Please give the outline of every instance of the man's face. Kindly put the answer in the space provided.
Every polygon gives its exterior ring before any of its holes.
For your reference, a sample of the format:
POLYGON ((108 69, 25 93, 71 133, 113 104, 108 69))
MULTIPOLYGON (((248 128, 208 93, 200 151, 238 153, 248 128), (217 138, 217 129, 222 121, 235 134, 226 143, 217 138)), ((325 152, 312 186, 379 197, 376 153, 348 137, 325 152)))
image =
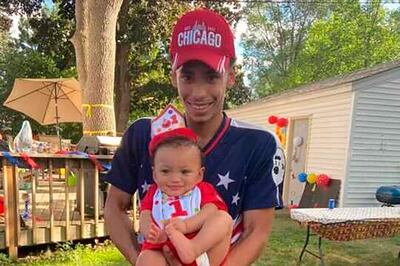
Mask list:
POLYGON ((186 118, 190 121, 196 123, 202 123, 212 121, 222 116, 225 92, 226 88, 233 86, 234 82, 234 75, 233 70, 229 70, 224 73, 219 73, 200 61, 191 61, 186 63, 172 74, 172 84, 176 87, 185 107, 186 118))

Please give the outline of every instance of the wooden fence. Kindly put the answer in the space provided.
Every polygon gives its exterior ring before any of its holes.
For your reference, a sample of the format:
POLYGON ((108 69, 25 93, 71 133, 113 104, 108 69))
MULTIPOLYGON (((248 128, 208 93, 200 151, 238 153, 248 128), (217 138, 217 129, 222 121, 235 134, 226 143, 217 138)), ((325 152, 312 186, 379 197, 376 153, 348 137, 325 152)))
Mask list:
MULTIPOLYGON (((2 178, 0 194, 3 206, 3 214, 0 207, 0 249, 8 249, 9 257, 15 260, 18 256, 18 247, 48 243, 61 242, 89 238, 102 237, 107 235, 104 224, 103 215, 103 208, 107 191, 106 185, 101 178, 103 174, 94 163, 85 156, 70 155, 37 154, 30 157, 41 167, 37 169, 21 168, 10 162, 10 159, 1 155, 2 171, 2 178)), ((95 159, 102 163, 110 163, 112 156, 98 155, 95 159)), ((23 161, 19 154, 9 154, 15 159, 23 161)), ((134 199, 132 210, 136 210, 134 199)))

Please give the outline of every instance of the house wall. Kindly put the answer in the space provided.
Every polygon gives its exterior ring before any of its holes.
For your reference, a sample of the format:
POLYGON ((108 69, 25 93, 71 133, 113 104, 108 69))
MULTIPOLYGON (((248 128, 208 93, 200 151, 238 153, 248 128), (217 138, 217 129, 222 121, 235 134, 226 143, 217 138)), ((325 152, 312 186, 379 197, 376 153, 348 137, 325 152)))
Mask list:
POLYGON ((350 150, 346 182, 344 186, 344 205, 349 207, 358 206, 377 206, 382 205, 375 198, 375 193, 378 187, 384 185, 400 185, 400 69, 397 69, 376 75, 358 82, 354 84, 355 96, 355 100, 352 133, 350 141, 350 150))
POLYGON ((275 115, 292 119, 303 117, 309 117, 310 121, 309 136, 308 146, 306 156, 306 172, 324 173, 328 174, 331 178, 343 180, 345 175, 347 154, 350 130, 353 95, 351 84, 345 84, 339 86, 311 91, 306 91, 292 92, 278 96, 268 98, 233 109, 227 111, 228 115, 234 118, 261 126, 269 129, 273 131, 273 126, 269 125, 267 120, 270 115, 275 115))

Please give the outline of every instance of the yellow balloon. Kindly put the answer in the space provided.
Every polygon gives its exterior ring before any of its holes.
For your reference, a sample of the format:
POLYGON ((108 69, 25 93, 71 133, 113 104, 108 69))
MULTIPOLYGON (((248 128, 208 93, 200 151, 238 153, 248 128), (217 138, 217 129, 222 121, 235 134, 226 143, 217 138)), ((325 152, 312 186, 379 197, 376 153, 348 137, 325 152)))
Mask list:
POLYGON ((307 182, 311 184, 312 184, 316 183, 317 177, 318 176, 314 173, 309 173, 311 174, 308 174, 307 178, 307 182))
POLYGON ((60 175, 63 175, 64 176, 66 172, 65 168, 60 168, 59 172, 60 170, 60 175))
POLYGON ((286 146, 286 136, 284 135, 282 135, 281 144, 284 146, 286 146))

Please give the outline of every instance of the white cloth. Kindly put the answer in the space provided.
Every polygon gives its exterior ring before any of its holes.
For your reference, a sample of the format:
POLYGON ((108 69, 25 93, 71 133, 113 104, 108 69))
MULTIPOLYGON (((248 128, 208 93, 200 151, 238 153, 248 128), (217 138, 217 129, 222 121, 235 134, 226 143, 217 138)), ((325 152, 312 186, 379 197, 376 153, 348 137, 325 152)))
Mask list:
MULTIPOLYGON (((167 196, 158 189, 154 195, 153 200, 153 205, 152 214, 154 220, 160 228, 163 228, 163 221, 170 219, 173 215, 172 214, 177 212, 177 207, 182 214, 177 217, 184 219, 194 216, 198 212, 200 211, 201 203, 201 193, 200 189, 196 186, 196 187, 184 195, 178 197, 173 201, 169 200, 168 196, 167 196)), ((199 266, 210 266, 209 260, 206 252, 200 255, 200 256, 196 258, 196 264, 199 266)))
POLYGON ((196 262, 197 266, 210 266, 209 260, 207 254, 208 253, 205 253, 201 254, 198 258, 197 256, 196 262))

